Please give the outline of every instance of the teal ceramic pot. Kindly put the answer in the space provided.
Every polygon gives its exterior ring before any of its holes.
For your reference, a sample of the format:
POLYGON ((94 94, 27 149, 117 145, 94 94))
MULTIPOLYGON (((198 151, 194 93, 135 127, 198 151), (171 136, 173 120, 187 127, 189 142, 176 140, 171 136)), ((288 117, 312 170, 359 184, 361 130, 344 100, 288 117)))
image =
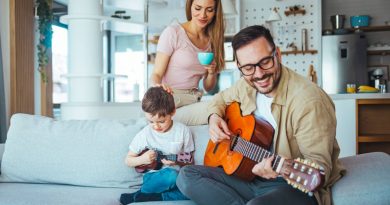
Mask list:
POLYGON ((198 55, 198 59, 201 65, 210 65, 213 60, 214 56, 214 54, 210 52, 199 52, 198 55))
POLYGON ((358 16, 352 16, 350 17, 350 21, 351 27, 357 28, 360 27, 364 27, 369 26, 370 16, 366 15, 360 15, 358 16))

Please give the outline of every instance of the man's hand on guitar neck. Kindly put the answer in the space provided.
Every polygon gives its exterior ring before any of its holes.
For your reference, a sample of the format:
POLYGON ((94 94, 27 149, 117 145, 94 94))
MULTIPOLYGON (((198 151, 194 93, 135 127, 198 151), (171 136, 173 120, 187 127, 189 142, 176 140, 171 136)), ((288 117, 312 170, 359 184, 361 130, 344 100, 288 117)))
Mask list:
POLYGON ((218 115, 214 113, 209 118, 209 131, 210 139, 215 143, 221 142, 223 140, 230 139, 230 137, 232 134, 228 127, 227 123, 218 115))
POLYGON ((273 155, 268 158, 264 158, 261 162, 257 163, 252 169, 252 173, 263 178, 268 179, 273 179, 277 177, 278 175, 272 168, 272 163, 274 159, 274 155, 273 155))

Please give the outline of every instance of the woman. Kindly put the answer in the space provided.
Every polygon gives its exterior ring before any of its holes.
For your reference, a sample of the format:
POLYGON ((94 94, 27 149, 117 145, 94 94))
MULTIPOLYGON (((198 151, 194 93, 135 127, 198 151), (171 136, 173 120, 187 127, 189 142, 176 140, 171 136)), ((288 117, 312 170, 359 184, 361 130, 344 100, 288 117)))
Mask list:
POLYGON ((224 30, 223 13, 221 0, 187 0, 186 9, 187 22, 181 24, 177 23, 169 26, 164 30, 160 37, 157 49, 156 61, 154 70, 151 76, 151 82, 152 86, 163 86, 167 91, 172 91, 175 99, 175 104, 177 108, 200 101, 203 92, 198 90, 199 81, 203 78, 203 87, 205 91, 209 91, 213 89, 217 82, 217 75, 224 67, 224 30), (208 66, 203 66, 198 62, 197 53, 206 51, 214 53, 214 60, 212 64, 208 66))

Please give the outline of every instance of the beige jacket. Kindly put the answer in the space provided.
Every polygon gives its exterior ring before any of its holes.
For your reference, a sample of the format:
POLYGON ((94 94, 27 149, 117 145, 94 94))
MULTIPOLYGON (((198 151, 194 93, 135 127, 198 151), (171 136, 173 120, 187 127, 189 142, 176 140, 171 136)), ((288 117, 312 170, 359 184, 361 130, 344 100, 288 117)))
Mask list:
MULTIPOLYGON (((276 153, 287 158, 294 159, 299 157, 312 160, 322 166, 325 170, 325 182, 322 189, 315 193, 319 205, 328 205, 332 204, 330 188, 343 174, 345 170, 341 165, 338 158, 340 150, 335 136, 336 132, 336 121, 334 104, 328 95, 319 87, 303 77, 285 67, 282 67, 281 78, 271 107, 273 116, 277 124, 273 140, 273 147, 276 153)), ((241 103, 242 114, 247 115, 253 113, 256 108, 256 89, 252 87, 246 82, 243 77, 231 87, 217 94, 209 104, 208 111, 209 115, 215 113, 223 117, 225 112, 226 105, 236 101, 241 103)))

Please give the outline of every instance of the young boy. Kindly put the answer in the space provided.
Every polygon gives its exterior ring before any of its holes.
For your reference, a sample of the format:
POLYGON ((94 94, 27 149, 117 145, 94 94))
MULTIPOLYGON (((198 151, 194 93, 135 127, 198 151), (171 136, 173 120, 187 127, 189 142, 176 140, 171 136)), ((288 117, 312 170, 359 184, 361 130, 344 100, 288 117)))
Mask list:
MULTIPOLYGON (((175 105, 173 96, 161 87, 151 87, 145 94, 142 103, 142 108, 150 125, 142 129, 134 138, 129 147, 129 151, 125 160, 126 164, 130 167, 136 167, 142 165, 152 164, 157 158, 158 154, 155 150, 161 151, 165 155, 174 155, 185 152, 193 154, 194 148, 194 144, 191 132, 188 127, 181 123, 172 121, 172 118, 175 113, 175 105), (143 153, 146 148, 150 150, 143 153)), ((151 170, 144 174, 143 179, 143 184, 140 190, 134 193, 125 193, 121 195, 120 200, 121 204, 128 204, 134 202, 153 201, 188 200, 178 189, 176 185, 176 179, 179 168, 178 163, 164 159, 161 159, 163 166, 160 170, 151 170)))

